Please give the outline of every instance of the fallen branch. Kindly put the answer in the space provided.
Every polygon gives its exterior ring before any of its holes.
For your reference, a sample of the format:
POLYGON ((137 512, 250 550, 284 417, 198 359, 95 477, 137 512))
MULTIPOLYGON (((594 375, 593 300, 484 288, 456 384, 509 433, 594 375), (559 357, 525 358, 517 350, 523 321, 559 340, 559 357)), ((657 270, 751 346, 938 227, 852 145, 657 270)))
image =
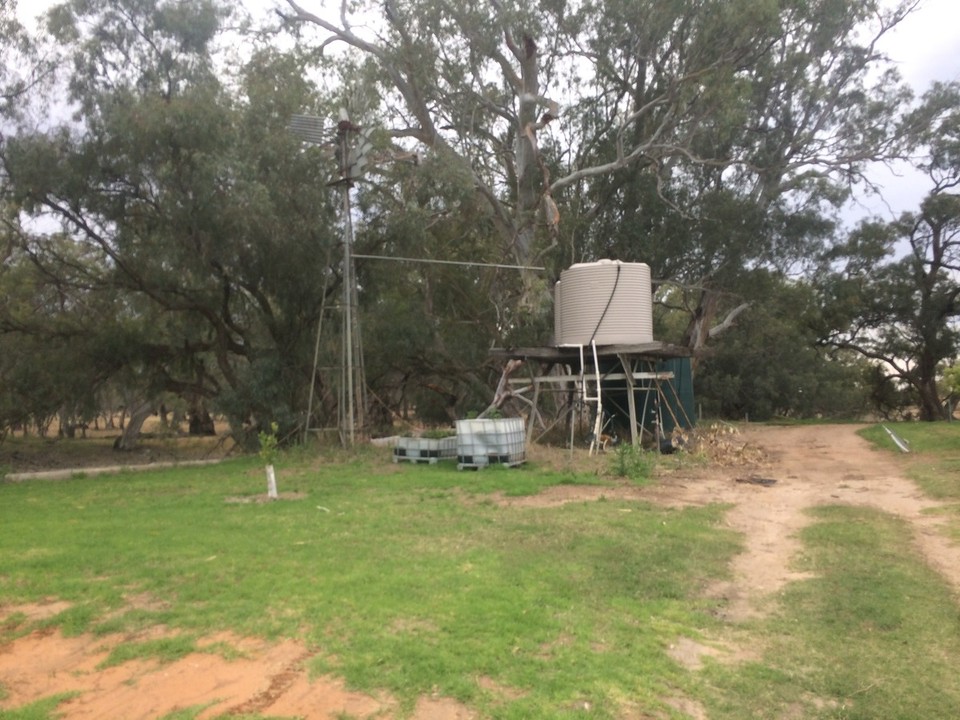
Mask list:
POLYGON ((507 400, 514 396, 514 392, 510 388, 509 383, 509 379, 512 374, 524 364, 524 361, 519 359, 511 359, 505 365, 491 404, 482 412, 478 415, 478 419, 482 419, 494 411, 500 409, 507 400))

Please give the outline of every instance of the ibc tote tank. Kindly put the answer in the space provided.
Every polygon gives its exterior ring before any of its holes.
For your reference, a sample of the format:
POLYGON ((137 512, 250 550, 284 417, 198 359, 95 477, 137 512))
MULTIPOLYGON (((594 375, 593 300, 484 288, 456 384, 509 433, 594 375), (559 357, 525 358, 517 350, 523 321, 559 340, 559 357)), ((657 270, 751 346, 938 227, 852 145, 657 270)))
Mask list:
POLYGON ((555 287, 554 325, 557 345, 589 345, 592 340, 599 345, 624 344, 639 344, 653 342, 652 291, 650 268, 646 263, 627 263, 611 260, 601 260, 596 262, 576 264, 561 273, 560 280, 555 287))

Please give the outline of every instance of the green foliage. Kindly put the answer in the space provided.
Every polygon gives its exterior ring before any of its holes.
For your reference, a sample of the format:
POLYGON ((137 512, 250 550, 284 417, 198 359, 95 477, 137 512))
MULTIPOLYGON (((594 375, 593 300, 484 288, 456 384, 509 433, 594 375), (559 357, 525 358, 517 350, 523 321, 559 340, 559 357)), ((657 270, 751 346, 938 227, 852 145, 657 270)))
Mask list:
MULTIPOLYGON (((873 37, 894 27, 905 12, 871 0, 816 3, 707 0, 463 4, 442 0, 349 4, 340 19, 373 14, 379 33, 361 42, 344 26, 339 37, 351 50, 332 63, 300 33, 291 50, 252 35, 246 60, 218 50, 237 31, 238 10, 219 0, 71 0, 48 13, 48 30, 64 69, 65 89, 79 116, 45 133, 22 129, 3 137, 4 212, 59 218, 70 241, 15 235, 35 273, 50 290, 31 286, 0 312, 0 327, 20 349, 0 370, 14 391, 0 402, 0 425, 29 405, 33 414, 84 416, 102 386, 121 387, 126 395, 153 399, 166 391, 225 413, 244 446, 256 447, 256 433, 277 421, 281 437, 299 437, 295 427, 331 425, 341 393, 339 321, 331 312, 341 295, 340 243, 338 161, 324 144, 306 147, 287 130, 291 114, 305 112, 333 119, 341 106, 373 133, 374 150, 383 159, 407 156, 416 143, 420 164, 379 162, 353 191, 356 249, 362 254, 469 262, 546 264, 547 274, 488 267, 358 261, 357 271, 366 378, 372 392, 371 425, 384 430, 413 410, 430 422, 446 422, 486 403, 500 371, 487 355, 490 345, 545 345, 550 335, 549 286, 566 264, 607 256, 647 262, 671 292, 658 314, 664 337, 704 354, 712 331, 732 310, 765 297, 751 277, 758 267, 785 274, 802 267, 833 232, 833 215, 865 158, 901 157, 900 138, 911 133, 933 147, 930 169, 945 171, 955 159, 951 133, 955 88, 943 88, 899 128, 892 121, 907 96, 894 72, 870 49, 873 37), (81 348, 75 369, 43 349, 81 348), (315 380, 314 417, 303 419, 305 393, 315 380), (317 377, 311 377, 315 332, 322 326, 317 377), (37 388, 26 404, 21 388, 37 388)), ((761 354, 754 383, 728 367, 739 343, 714 364, 715 405, 732 413, 819 412, 847 370, 838 364, 810 402, 788 401, 781 372, 761 354)), ((806 337, 759 313, 752 336, 796 347, 806 337)), ((30 46, 6 4, 3 11, 4 59, 30 46)), ((805 395, 820 359, 803 351, 805 395)), ((0 86, 10 87, 17 61, 0 68, 0 86)))
POLYGON ((949 395, 951 395, 955 398, 955 402, 960 401, 960 365, 955 365, 945 369, 943 375, 943 381, 949 395))
POLYGON ((289 361, 275 353, 271 352, 256 358, 248 365, 237 370, 237 386, 222 390, 216 401, 216 408, 230 419, 234 437, 246 448, 254 451, 259 447, 257 433, 270 429, 272 424, 277 424, 277 433, 280 438, 288 439, 295 435, 300 422, 299 406, 302 402, 297 393, 302 389, 299 383, 302 377, 289 361), (252 417, 257 420, 255 425, 248 424, 252 417))
POLYGON ((261 431, 258 433, 259 445, 259 456, 266 466, 274 465, 279 453, 279 441, 277 435, 279 427, 277 423, 273 422, 270 427, 270 431, 261 431))
POLYGON ((905 121, 908 137, 916 151, 927 156, 918 163, 931 176, 931 189, 916 212, 905 213, 894 222, 865 221, 824 258, 833 264, 820 280, 827 322, 824 340, 835 346, 856 351, 876 363, 881 383, 885 378, 909 391, 904 404, 917 405, 921 420, 939 420, 945 417, 944 400, 938 382, 941 372, 960 354, 960 286, 955 271, 960 263, 960 199, 954 191, 960 176, 960 157, 957 153, 959 84, 935 85, 905 121), (901 257, 896 254, 894 242, 907 249, 901 257))
MULTIPOLYGON (((24 237, 24 247, 33 270, 59 304, 35 309, 28 328, 43 346, 62 341, 78 348, 89 345, 100 375, 92 383, 82 362, 66 377, 88 392, 109 377, 143 399, 171 391, 193 403, 204 400, 231 417, 238 432, 253 417, 278 422, 285 433, 299 423, 304 387, 308 383, 316 321, 331 274, 324 253, 337 239, 328 181, 337 172, 331 160, 302 150, 287 128, 290 114, 318 100, 294 54, 281 58, 269 52, 255 53, 246 66, 229 65, 234 81, 214 73, 214 50, 229 9, 206 0, 183 3, 131 2, 70 2, 52 11, 50 26, 64 54, 74 59, 70 90, 83 112, 83 132, 20 133, 3 147, 11 198, 28 212, 45 207, 72 232, 68 244, 49 237, 24 237)), ((28 343, 21 343, 26 350, 18 359, 27 369, 49 367, 58 354, 39 355, 28 343)), ((0 318, 3 326, 21 329, 15 316, 0 318)), ((25 301, 4 311, 30 307, 25 301)))
POLYGON ((640 448, 634 447, 630 442, 621 442, 613 448, 613 456, 610 463, 613 474, 618 477, 630 479, 639 482, 651 480, 656 463, 652 455, 640 448))
MULTIPOLYGON (((618 3, 607 6, 593 47, 607 60, 598 70, 602 78, 637 76, 629 97, 635 108, 653 100, 668 77, 651 78, 647 57, 656 57, 668 67, 712 58, 718 62, 696 101, 707 114, 685 137, 699 157, 750 158, 737 168, 672 160, 665 163, 638 163, 590 182, 587 201, 572 206, 584 212, 566 261, 603 257, 648 262, 654 275, 684 289, 679 302, 669 302, 671 312, 682 316, 677 333, 666 336, 669 341, 697 344, 729 310, 745 301, 759 302, 748 276, 757 267, 795 270, 810 260, 834 230, 832 211, 845 201, 845 179, 832 176, 820 163, 858 163, 859 151, 887 137, 874 131, 889 127, 906 95, 894 77, 877 69, 876 81, 869 80, 871 62, 860 41, 881 29, 869 22, 878 2, 802 3, 668 3, 618 3), (740 53, 743 71, 730 72, 723 64, 724 52, 740 53), (797 154, 799 136, 808 140, 797 154), (629 42, 619 41, 626 33, 636 37, 629 42), (836 111, 855 107, 852 116, 836 111), (754 54, 760 47, 776 50, 754 54)), ((578 159, 578 166, 617 157, 620 138, 611 134, 583 147, 589 154, 578 159)), ((584 99, 583 134, 590 138, 590 122, 602 127, 612 111, 601 98, 584 99)), ((663 129, 657 108, 638 122, 637 134, 663 129)))
MULTIPOLYGON (((86 291, 74 291, 77 275, 63 278, 63 286, 51 282, 26 253, 11 244, 11 251, 0 272, 0 291, 6 299, 0 314, 0 414, 0 426, 5 430, 15 426, 32 426, 43 433, 58 412, 65 423, 82 423, 93 418, 97 410, 97 393, 109 376, 128 359, 127 341, 134 341, 134 335, 117 316, 114 293, 100 298, 86 291)), ((49 239, 46 251, 60 255, 70 265, 87 263, 91 258, 62 236, 49 239)))
POLYGON ((31 37, 20 21, 17 0, 5 0, 0 6, 0 76, 0 118, 15 119, 22 116, 28 106, 32 90, 47 90, 48 86, 45 81, 54 63, 52 59, 44 56, 35 39, 31 37))
MULTIPOLYGON (((890 257, 885 263, 865 266, 855 254, 858 248, 849 246, 836 252, 849 253, 846 268, 823 276, 820 283, 827 324, 826 341, 833 346, 857 352, 875 362, 880 373, 878 384, 886 378, 910 390, 906 402, 919 406, 922 420, 942 419, 943 413, 937 379, 945 361, 951 361, 960 349, 960 333, 954 324, 960 310, 957 300, 960 287, 948 270, 960 255, 960 208, 949 202, 954 211, 938 216, 932 207, 940 207, 941 196, 935 191, 925 202, 921 214, 904 214, 900 220, 887 226, 886 238, 898 238, 912 249, 902 258, 890 257)), ((855 244, 867 233, 874 232, 865 224, 852 239, 855 244)))
MULTIPOLYGON (((390 412, 378 419, 384 426, 413 406, 419 420, 430 424, 450 423, 472 407, 486 405, 498 374, 488 355, 489 345, 507 343, 498 316, 501 297, 491 301, 499 286, 506 293, 513 280, 490 268, 382 261, 359 263, 359 284, 378 290, 360 297, 364 337, 376 339, 364 345, 367 379, 390 412)), ((425 158, 415 173, 400 167, 395 196, 384 200, 372 192, 359 194, 361 202, 389 202, 393 211, 386 217, 374 217, 366 227, 358 229, 358 246, 374 248, 381 255, 467 262, 499 258, 493 221, 463 167, 440 151, 425 158)))
POLYGON ((850 355, 827 355, 816 348, 819 314, 813 289, 805 283, 795 283, 767 273, 754 273, 751 291, 757 301, 725 334, 723 339, 701 363, 695 378, 697 396, 707 416, 764 420, 779 416, 853 418, 860 417, 867 408, 869 387, 862 381, 863 366, 850 355))
POLYGON ((429 428, 420 433, 421 437, 429 439, 441 439, 455 436, 457 431, 453 428, 429 428))

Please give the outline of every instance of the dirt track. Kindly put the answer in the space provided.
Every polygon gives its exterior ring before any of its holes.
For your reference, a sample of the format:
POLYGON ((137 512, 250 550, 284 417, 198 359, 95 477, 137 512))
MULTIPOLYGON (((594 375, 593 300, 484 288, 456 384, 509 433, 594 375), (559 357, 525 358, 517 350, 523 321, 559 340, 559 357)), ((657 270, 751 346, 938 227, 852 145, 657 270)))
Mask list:
MULTIPOLYGON (((940 505, 926 497, 903 473, 904 457, 876 450, 856 434, 857 426, 842 425, 781 428, 757 426, 744 431, 744 440, 761 448, 768 459, 758 473, 777 482, 770 487, 735 481, 742 478, 742 470, 726 476, 687 484, 677 496, 682 502, 729 502, 734 505, 727 517, 730 526, 746 535, 746 551, 734 561, 735 580, 727 590, 731 602, 728 612, 732 620, 757 612, 757 605, 796 576, 789 570, 789 562, 799 548, 796 533, 811 521, 806 509, 827 503, 870 506, 910 522, 918 548, 929 564, 941 573, 960 597, 960 548, 951 544, 938 529, 943 517, 928 512, 940 505)), ((669 483, 660 488, 669 495, 669 483)))
POLYGON ((746 551, 734 560, 734 581, 714 590, 729 600, 727 618, 734 622, 757 613, 765 598, 796 577, 788 567, 799 547, 796 533, 811 521, 805 510, 818 505, 843 504, 871 506, 908 521, 914 529, 915 542, 925 559, 946 578, 960 598, 960 547, 951 544, 938 529, 943 518, 928 511, 940 507, 904 476, 904 457, 877 450, 856 434, 861 425, 824 425, 787 427, 754 425, 719 441, 740 452, 727 454, 744 459, 744 463, 730 462, 719 467, 680 469, 651 487, 591 488, 557 486, 538 496, 504 501, 512 505, 548 506, 604 496, 641 499, 671 506, 706 505, 714 502, 733 505, 727 516, 727 525, 744 534, 746 551))
MULTIPOLYGON (((780 428, 753 426, 728 441, 758 464, 678 470, 654 486, 609 488, 558 486, 536 497, 504 499, 502 503, 517 506, 548 506, 612 495, 678 506, 729 502, 728 524, 745 536, 746 552, 734 560, 734 580, 711 590, 728 601, 726 618, 733 623, 763 611, 767 599, 795 577, 790 570, 790 561, 799 548, 795 533, 811 520, 804 510, 820 504, 851 504, 875 507, 909 521, 922 556, 946 578, 960 596, 960 548, 951 545, 937 529, 938 516, 927 512, 938 504, 924 497, 902 473, 902 457, 875 451, 855 434, 857 427, 845 425, 780 428), (742 482, 761 478, 769 483, 742 482)), ((64 637, 58 632, 37 632, 0 648, 0 681, 8 693, 0 708, 17 707, 54 693, 76 691, 83 693, 58 707, 67 720, 94 718, 154 719, 182 707, 209 705, 198 717, 209 718, 225 712, 266 714, 324 720, 343 716, 391 718, 397 705, 390 697, 371 697, 347 691, 335 677, 309 680, 303 667, 310 653, 292 641, 272 646, 245 638, 212 638, 208 642, 225 641, 243 650, 246 657, 229 662, 214 654, 196 654, 169 665, 139 660, 101 671, 96 667, 122 638, 64 637)), ((416 707, 414 720, 467 720, 476 714, 445 698, 424 697, 416 707)), ((0 619, 18 610, 37 620, 65 609, 61 602, 24 608, 0 607, 0 619)), ((707 648, 681 640, 676 647, 677 659, 693 668, 707 648)), ((695 718, 706 718, 696 704, 678 699, 676 708, 695 718)))

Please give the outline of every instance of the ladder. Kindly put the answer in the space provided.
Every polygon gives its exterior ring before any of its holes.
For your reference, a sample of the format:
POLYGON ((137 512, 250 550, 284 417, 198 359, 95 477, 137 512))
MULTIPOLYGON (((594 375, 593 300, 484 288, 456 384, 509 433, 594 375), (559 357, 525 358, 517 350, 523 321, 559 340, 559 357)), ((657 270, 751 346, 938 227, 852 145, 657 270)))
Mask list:
POLYGON ((602 393, 601 388, 601 377, 595 341, 591 340, 590 347, 592 351, 593 367, 593 377, 588 379, 588 374, 586 370, 583 344, 579 344, 580 376, 580 384, 583 402, 596 402, 596 411, 593 431, 590 444, 589 453, 591 455, 602 447, 601 439, 603 420, 602 393), (588 382, 595 382, 595 395, 590 395, 588 382))

